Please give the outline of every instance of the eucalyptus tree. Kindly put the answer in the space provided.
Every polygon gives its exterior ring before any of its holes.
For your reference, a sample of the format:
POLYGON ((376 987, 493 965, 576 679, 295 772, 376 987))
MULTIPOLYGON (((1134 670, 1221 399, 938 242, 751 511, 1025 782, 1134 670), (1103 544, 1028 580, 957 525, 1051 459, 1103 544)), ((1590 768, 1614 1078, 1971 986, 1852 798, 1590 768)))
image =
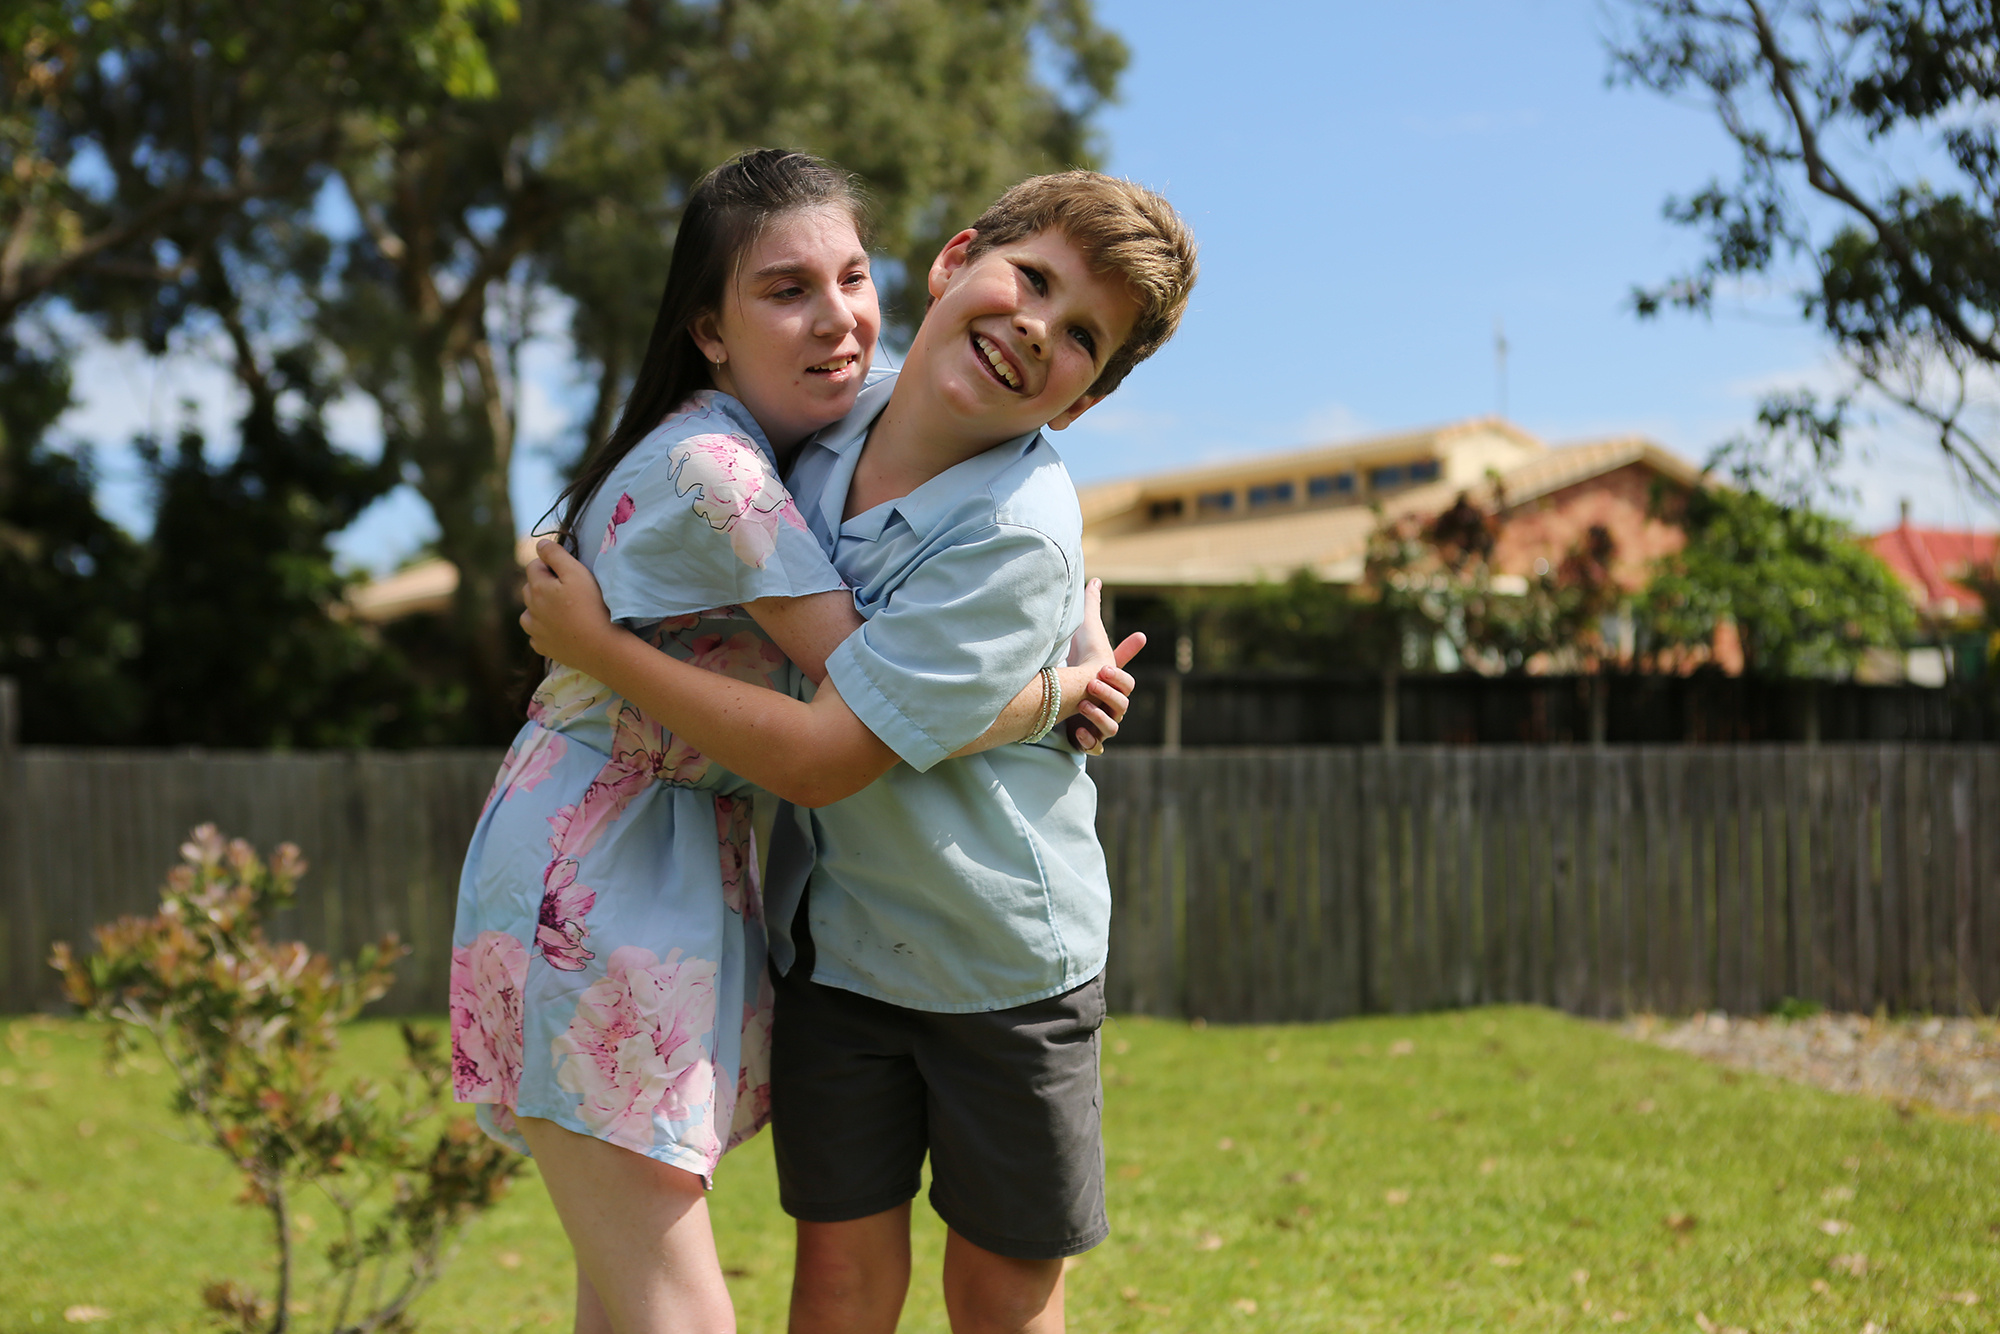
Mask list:
POLYGON ((652 320, 682 202, 698 175, 735 151, 766 144, 818 151, 860 174, 878 204, 878 250, 921 274, 934 248, 1001 189, 1029 172, 1093 162, 1090 117, 1113 91, 1126 49, 1094 22, 1088 0, 910 0, 830 5, 820 0, 521 0, 511 19, 479 28, 495 80, 477 98, 442 89, 404 115, 357 122, 337 170, 356 220, 333 257, 339 279, 321 299, 314 322, 379 408, 389 455, 400 462, 436 517, 439 551, 458 566, 453 625, 493 730, 511 728, 524 647, 514 624, 519 573, 513 552, 525 518, 514 513, 507 484, 520 437, 523 346, 551 326, 566 332, 591 381, 582 430, 562 443, 573 453, 604 434, 625 393, 652 320))
MULTIPOLYGON (((1634 295, 1640 315, 1671 308, 1707 313, 1730 288, 1760 275, 1788 282, 1804 317, 1820 326, 1857 377, 1923 422, 1961 476, 1989 499, 2000 499, 2000 454, 1991 407, 2000 369, 2000 8, 1981 0, 1626 0, 1630 19, 1612 39, 1613 77, 1671 96, 1690 96, 1710 106, 1738 151, 1738 173, 1668 202, 1667 216, 1705 236, 1705 254, 1689 272, 1634 295)), ((1827 406, 1804 394, 1783 395, 1765 407, 1766 444, 1801 446, 1808 461, 1824 466, 1839 454, 1851 391, 1827 406)))

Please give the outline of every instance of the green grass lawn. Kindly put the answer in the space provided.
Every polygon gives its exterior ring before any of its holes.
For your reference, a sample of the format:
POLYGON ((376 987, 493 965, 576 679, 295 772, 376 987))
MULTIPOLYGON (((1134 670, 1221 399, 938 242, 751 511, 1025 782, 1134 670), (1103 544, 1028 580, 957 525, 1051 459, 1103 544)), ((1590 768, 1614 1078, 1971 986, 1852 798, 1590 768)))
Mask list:
MULTIPOLYGON (((1699 1323, 1760 1331, 1990 1331, 2000 1326, 2000 1137, 1989 1128, 1727 1072, 1552 1013, 1513 1009, 1284 1028, 1222 1028, 1123 1018, 1105 1030, 1106 1131, 1113 1237, 1069 1272, 1071 1327, 1082 1331, 1596 1329, 1691 1331, 1699 1323)), ((230 1275, 267 1282, 261 1216, 232 1203, 237 1183, 166 1111, 166 1080, 154 1069, 105 1074, 97 1031, 74 1022, 11 1020, 0 1058, 0 1255, 0 1334, 62 1326, 64 1309, 86 1303, 112 1312, 95 1330, 201 1330, 195 1295, 203 1280, 230 1275)), ((529 1174, 495 1213, 475 1223, 450 1275, 417 1309, 424 1329, 483 1332, 568 1326, 570 1256, 539 1184, 529 1174)), ((727 1158, 711 1200, 744 1331, 781 1331, 790 1262, 789 1224, 777 1210, 767 1136, 727 1158)), ((944 1330, 935 1280, 942 1226, 919 1204, 918 1272, 903 1329, 944 1330)), ((393 1027, 369 1023, 348 1044, 357 1063, 392 1060, 393 1027)))

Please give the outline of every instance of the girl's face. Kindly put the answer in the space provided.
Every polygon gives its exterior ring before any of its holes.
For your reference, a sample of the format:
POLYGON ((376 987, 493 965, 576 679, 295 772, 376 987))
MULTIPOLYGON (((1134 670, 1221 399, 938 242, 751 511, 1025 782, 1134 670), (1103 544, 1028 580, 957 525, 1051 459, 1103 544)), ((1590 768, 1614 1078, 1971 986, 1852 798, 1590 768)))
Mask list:
POLYGON ((715 387, 741 401, 764 430, 774 449, 784 450, 850 411, 868 372, 880 326, 879 303, 866 255, 851 218, 838 208, 814 208, 780 216, 743 254, 718 311, 695 320, 690 331, 710 363, 715 387))

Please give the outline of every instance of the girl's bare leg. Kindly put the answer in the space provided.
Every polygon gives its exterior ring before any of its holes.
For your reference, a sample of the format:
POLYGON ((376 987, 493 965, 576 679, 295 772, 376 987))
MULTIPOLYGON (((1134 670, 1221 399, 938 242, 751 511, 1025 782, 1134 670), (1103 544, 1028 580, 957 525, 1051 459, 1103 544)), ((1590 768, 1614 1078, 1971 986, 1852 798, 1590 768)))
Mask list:
POLYGON ((716 1254, 701 1177, 536 1118, 520 1118, 517 1123, 534 1153, 540 1172, 575 1252, 580 1272, 577 1314, 580 1334, 735 1334, 733 1309, 716 1254), (587 1280, 591 1294, 587 1300, 581 1281, 587 1280), (595 1328, 585 1320, 605 1322, 595 1328))

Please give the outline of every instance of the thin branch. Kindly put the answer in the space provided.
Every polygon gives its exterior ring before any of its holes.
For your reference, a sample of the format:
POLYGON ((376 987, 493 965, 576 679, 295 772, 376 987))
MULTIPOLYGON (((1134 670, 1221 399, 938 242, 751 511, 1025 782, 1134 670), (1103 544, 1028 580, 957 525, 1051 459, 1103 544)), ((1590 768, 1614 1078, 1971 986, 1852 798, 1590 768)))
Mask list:
POLYGON ((1909 239, 1870 203, 1861 197, 1829 162, 1820 149, 1817 128, 1796 87, 1791 60, 1784 53, 1759 0, 1745 0, 1754 20, 1758 44, 1770 71, 1772 85, 1799 135, 1801 155, 1810 185, 1820 193, 1851 208, 1865 220, 1896 259, 1906 281, 1918 294, 1925 309, 1982 361, 2000 365, 2000 346, 1966 326, 1953 302, 1931 282, 1921 269, 1909 239))
POLYGON ((85 240, 61 258, 0 282, 0 324, 4 324, 20 307, 45 292, 103 252, 134 241, 154 230, 160 221, 179 209, 198 206, 239 204, 264 192, 251 187, 220 189, 193 187, 163 195, 119 224, 109 227, 85 240))

